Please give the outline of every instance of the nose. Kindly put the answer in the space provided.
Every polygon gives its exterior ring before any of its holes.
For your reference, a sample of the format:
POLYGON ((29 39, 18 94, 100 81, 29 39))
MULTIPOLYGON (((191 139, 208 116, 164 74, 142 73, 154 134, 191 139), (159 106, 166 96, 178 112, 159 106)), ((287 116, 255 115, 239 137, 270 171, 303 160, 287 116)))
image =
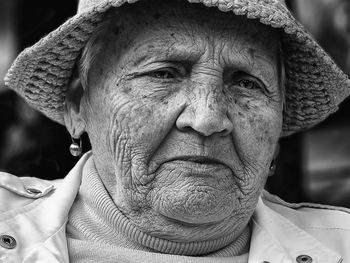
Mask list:
MULTIPOLYGON (((225 136, 231 133, 233 129, 233 124, 229 117, 228 112, 228 108, 227 104, 224 99, 219 99, 218 94, 212 91, 208 91, 206 92, 201 92, 201 95, 194 96, 194 97, 186 106, 179 116, 176 121, 176 125, 178 129, 185 132, 188 131, 194 131, 200 134, 200 135, 208 137, 212 135, 217 134, 220 136, 225 136)), ((223 94, 220 96, 224 96, 223 94)))

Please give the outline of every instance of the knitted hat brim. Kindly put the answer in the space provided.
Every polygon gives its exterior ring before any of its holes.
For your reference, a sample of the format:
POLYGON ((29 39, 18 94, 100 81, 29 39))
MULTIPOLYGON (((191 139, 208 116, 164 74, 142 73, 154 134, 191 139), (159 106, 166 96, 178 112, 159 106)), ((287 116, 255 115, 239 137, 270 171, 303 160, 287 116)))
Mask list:
MULTIPOLYGON (((285 136, 316 125, 338 109, 338 105, 350 94, 350 82, 348 76, 341 71, 332 60, 304 28, 291 14, 283 4, 276 0, 235 0, 230 1, 212 0, 187 0, 192 3, 201 3, 209 7, 216 7, 220 10, 226 12, 230 11, 236 15, 245 16, 249 19, 257 19, 263 24, 276 28, 282 28, 282 44, 283 48, 286 80, 285 95, 285 102, 283 116, 283 135, 285 136)), ((97 5, 78 14, 68 20, 57 29, 42 39, 33 46, 24 50, 16 59, 5 78, 5 84, 18 93, 32 106, 53 120, 64 125, 63 115, 67 85, 72 73, 75 63, 87 41, 107 10, 112 7, 118 7, 126 3, 138 2, 135 0, 106 0, 97 5)))

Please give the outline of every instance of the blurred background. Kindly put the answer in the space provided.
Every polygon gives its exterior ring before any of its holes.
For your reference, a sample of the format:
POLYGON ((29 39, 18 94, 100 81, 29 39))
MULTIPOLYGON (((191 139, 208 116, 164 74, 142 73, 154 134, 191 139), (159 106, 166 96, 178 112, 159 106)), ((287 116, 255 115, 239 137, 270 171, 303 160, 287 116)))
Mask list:
MULTIPOLYGON (((7 70, 18 53, 27 47, 37 42, 40 38, 56 28, 68 18, 75 14, 77 1, 67 0, 0 0, 0 152, 0 170, 8 172, 21 176, 34 176, 46 179, 63 178, 78 160, 70 156, 69 149, 71 142, 70 136, 64 127, 51 121, 39 113, 33 110, 19 97, 13 92, 6 88, 2 80, 7 70)), ((341 104, 340 110, 320 125, 312 129, 280 140, 280 152, 278 157, 276 174, 269 178, 266 188, 289 202, 300 202, 305 201, 350 207, 350 99, 341 104)), ((294 14, 308 29, 345 72, 350 75, 350 0, 292 0, 287 2, 294 14)), ((89 149, 88 137, 83 137, 84 151, 89 149)))

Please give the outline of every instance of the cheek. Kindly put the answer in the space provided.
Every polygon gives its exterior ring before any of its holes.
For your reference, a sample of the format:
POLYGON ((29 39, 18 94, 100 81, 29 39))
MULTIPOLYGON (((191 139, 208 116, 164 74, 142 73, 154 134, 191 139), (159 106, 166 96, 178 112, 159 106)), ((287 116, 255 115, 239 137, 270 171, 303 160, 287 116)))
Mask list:
POLYGON ((234 126, 234 140, 238 141, 238 145, 241 145, 241 150, 248 159, 253 160, 258 164, 264 166, 268 165, 272 157, 282 129, 282 115, 281 111, 270 107, 257 107, 251 104, 248 108, 238 108, 232 116, 235 123, 234 126))
POLYGON ((242 169, 237 173, 240 178, 237 182, 238 186, 241 190, 243 203, 247 201, 255 200, 252 196, 257 197, 260 193, 264 186, 267 178, 270 164, 274 154, 275 148, 279 138, 279 130, 281 126, 279 119, 282 118, 275 113, 268 110, 252 111, 247 111, 237 110, 232 119, 236 118, 234 122, 233 139, 235 151, 237 154, 242 165, 242 169))
POLYGON ((254 136, 255 141, 258 145, 262 145, 271 146, 276 143, 276 141, 279 137, 279 131, 281 127, 281 117, 273 111, 269 110, 265 111, 263 110, 258 113, 253 113, 249 114, 247 120, 254 136))
MULTIPOLYGON (((123 185, 128 188, 135 189, 136 187, 139 193, 147 191, 147 184, 152 181, 154 175, 150 175, 148 171, 149 167, 149 163, 154 153, 159 147, 175 123, 176 115, 176 104, 173 99, 162 102, 151 100, 147 98, 132 96, 132 93, 118 92, 118 94, 111 96, 117 98, 110 109, 112 113, 109 122, 108 134, 109 136, 109 143, 113 153, 114 167, 118 174, 122 175, 123 185)), ((130 88, 126 87, 128 91, 130 88)), ((131 90, 135 88, 131 87, 131 90)))
POLYGON ((160 102, 158 99, 146 97, 141 94, 135 95, 135 90, 143 89, 134 85, 124 83, 120 85, 121 89, 108 97, 117 98, 110 103, 106 102, 106 105, 111 104, 110 112, 112 112, 110 116, 109 123, 112 144, 115 145, 119 139, 127 140, 128 147, 138 159, 144 159, 148 158, 161 142, 174 124, 175 120, 176 104, 173 99, 164 99, 160 102))

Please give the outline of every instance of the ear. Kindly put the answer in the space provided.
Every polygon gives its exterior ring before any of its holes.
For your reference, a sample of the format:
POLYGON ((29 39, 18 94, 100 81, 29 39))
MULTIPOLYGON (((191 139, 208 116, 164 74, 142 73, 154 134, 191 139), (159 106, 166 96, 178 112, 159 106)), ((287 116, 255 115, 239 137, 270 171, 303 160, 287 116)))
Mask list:
POLYGON ((73 74, 68 85, 68 89, 66 93, 65 105, 64 118, 65 124, 68 131, 72 137, 78 139, 84 133, 86 125, 85 126, 85 121, 82 115, 81 108, 81 103, 84 92, 84 90, 79 77, 78 71, 79 70, 75 69, 73 74))

